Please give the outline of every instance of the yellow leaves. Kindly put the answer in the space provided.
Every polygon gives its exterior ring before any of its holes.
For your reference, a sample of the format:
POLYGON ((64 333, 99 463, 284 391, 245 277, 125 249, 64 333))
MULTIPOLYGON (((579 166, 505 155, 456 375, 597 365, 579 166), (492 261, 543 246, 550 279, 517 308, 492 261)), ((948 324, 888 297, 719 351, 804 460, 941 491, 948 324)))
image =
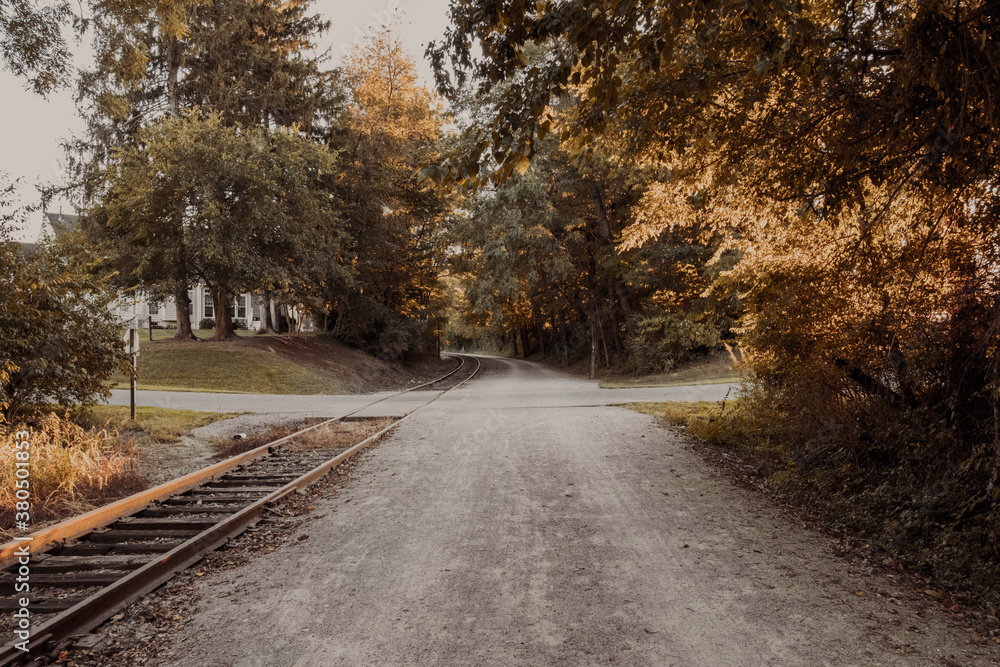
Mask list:
POLYGON ((512 165, 513 169, 517 171, 518 174, 523 176, 527 171, 530 166, 530 160, 526 156, 520 155, 513 160, 512 165))

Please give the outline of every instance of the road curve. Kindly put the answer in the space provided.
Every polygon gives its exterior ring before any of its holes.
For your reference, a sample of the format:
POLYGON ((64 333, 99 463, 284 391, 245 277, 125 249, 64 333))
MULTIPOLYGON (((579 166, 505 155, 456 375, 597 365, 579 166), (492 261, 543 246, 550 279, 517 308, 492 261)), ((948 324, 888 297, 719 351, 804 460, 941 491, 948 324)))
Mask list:
POLYGON ((856 571, 830 552, 825 539, 795 524, 761 496, 733 487, 652 418, 615 407, 579 407, 595 389, 591 384, 530 363, 497 361, 483 377, 417 412, 364 460, 355 479, 340 496, 317 503, 307 540, 294 541, 241 567, 198 579, 199 608, 172 640, 168 665, 691 665, 909 665, 995 664, 998 653, 990 647, 969 644, 958 620, 932 605, 915 599, 886 576, 856 571))

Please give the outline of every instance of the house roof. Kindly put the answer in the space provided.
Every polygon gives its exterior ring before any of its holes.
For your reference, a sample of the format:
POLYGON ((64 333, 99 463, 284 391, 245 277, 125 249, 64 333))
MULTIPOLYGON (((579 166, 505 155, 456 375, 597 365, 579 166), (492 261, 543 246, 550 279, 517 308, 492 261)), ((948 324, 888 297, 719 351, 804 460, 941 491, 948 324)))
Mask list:
MULTIPOLYGON (((66 233, 74 231, 78 228, 81 217, 77 215, 65 214, 61 213, 45 213, 46 221, 49 227, 56 238, 66 233)), ((43 236, 47 236, 46 230, 43 226, 39 240, 41 240, 43 236)))

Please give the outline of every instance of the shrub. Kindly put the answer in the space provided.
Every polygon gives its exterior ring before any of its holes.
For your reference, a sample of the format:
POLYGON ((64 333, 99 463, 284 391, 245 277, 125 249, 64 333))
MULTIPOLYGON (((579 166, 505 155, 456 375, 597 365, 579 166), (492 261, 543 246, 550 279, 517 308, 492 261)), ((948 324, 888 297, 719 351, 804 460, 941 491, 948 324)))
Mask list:
POLYGON ((247 327, 245 320, 238 318, 234 318, 232 321, 234 331, 235 330, 245 330, 247 327))
POLYGON ((25 258, 16 244, 0 242, 0 356, 0 422, 13 421, 24 406, 53 400, 65 405, 94 403, 97 397, 109 395, 107 382, 114 373, 123 368, 122 322, 106 307, 113 297, 107 286, 81 266, 58 245, 47 244, 35 255, 25 258))
POLYGON ((134 443, 115 431, 91 429, 86 430, 53 413, 42 417, 35 426, 4 427, 0 434, 0 529, 9 530, 13 525, 16 497, 17 431, 27 430, 29 434, 31 520, 35 522, 75 514, 101 504, 133 494, 146 488, 146 481, 139 471, 134 443))
POLYGON ((661 372, 669 370, 688 357, 695 351, 701 349, 706 351, 719 343, 720 335, 718 328, 690 319, 687 315, 676 313, 667 313, 647 317, 635 318, 630 322, 630 334, 628 344, 632 362, 639 372, 661 372))
POLYGON ((215 325, 215 322, 214 318, 202 318, 199 323, 199 328, 204 330, 207 329, 214 329, 215 325))

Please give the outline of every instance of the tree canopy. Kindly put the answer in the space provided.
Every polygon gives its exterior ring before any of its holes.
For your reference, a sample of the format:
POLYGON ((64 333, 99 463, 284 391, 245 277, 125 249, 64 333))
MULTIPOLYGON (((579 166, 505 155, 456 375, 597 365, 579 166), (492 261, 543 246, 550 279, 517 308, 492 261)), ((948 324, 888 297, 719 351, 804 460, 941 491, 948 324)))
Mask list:
POLYGON ((335 176, 335 155, 307 138, 282 130, 267 132, 260 126, 237 128, 225 125, 220 116, 191 114, 181 118, 169 118, 141 132, 139 146, 119 149, 106 173, 107 184, 102 202, 92 209, 88 224, 96 238, 102 239, 112 263, 132 287, 141 288, 156 298, 163 298, 200 280, 211 289, 218 309, 216 339, 233 336, 228 307, 235 294, 255 289, 263 282, 283 286, 312 253, 322 253, 325 261, 346 271, 343 262, 343 236, 337 215, 337 204, 325 182, 335 176))
POLYGON ((16 76, 25 78, 35 93, 45 95, 56 87, 65 84, 69 78, 71 54, 61 32, 62 27, 71 16, 69 3, 63 1, 47 4, 43 4, 34 0, 4 0, 0 5, 0 48, 5 68, 16 76))
POLYGON ((739 180, 776 198, 794 197, 829 211, 864 202, 865 183, 930 181, 960 192, 973 187, 991 212, 995 205, 985 184, 997 170, 997 143, 993 92, 998 84, 997 16, 990 3, 953 1, 912 4, 885 1, 816 3, 717 2, 706 5, 679 0, 531 3, 515 0, 454 1, 450 9, 453 24, 442 42, 427 49, 436 64, 439 88, 446 95, 471 76, 480 91, 510 81, 511 94, 496 102, 489 126, 470 130, 480 141, 465 161, 437 173, 439 177, 460 180, 462 166, 475 167, 486 150, 503 166, 502 176, 533 155, 536 139, 554 130, 575 154, 583 154, 612 127, 631 151, 647 151, 691 169, 710 161, 717 181, 739 180), (573 114, 554 121, 550 106, 567 94, 577 101, 573 114), (524 50, 533 43, 549 46, 546 61, 527 63, 524 50), (473 39, 481 46, 483 58, 472 58, 473 39))

